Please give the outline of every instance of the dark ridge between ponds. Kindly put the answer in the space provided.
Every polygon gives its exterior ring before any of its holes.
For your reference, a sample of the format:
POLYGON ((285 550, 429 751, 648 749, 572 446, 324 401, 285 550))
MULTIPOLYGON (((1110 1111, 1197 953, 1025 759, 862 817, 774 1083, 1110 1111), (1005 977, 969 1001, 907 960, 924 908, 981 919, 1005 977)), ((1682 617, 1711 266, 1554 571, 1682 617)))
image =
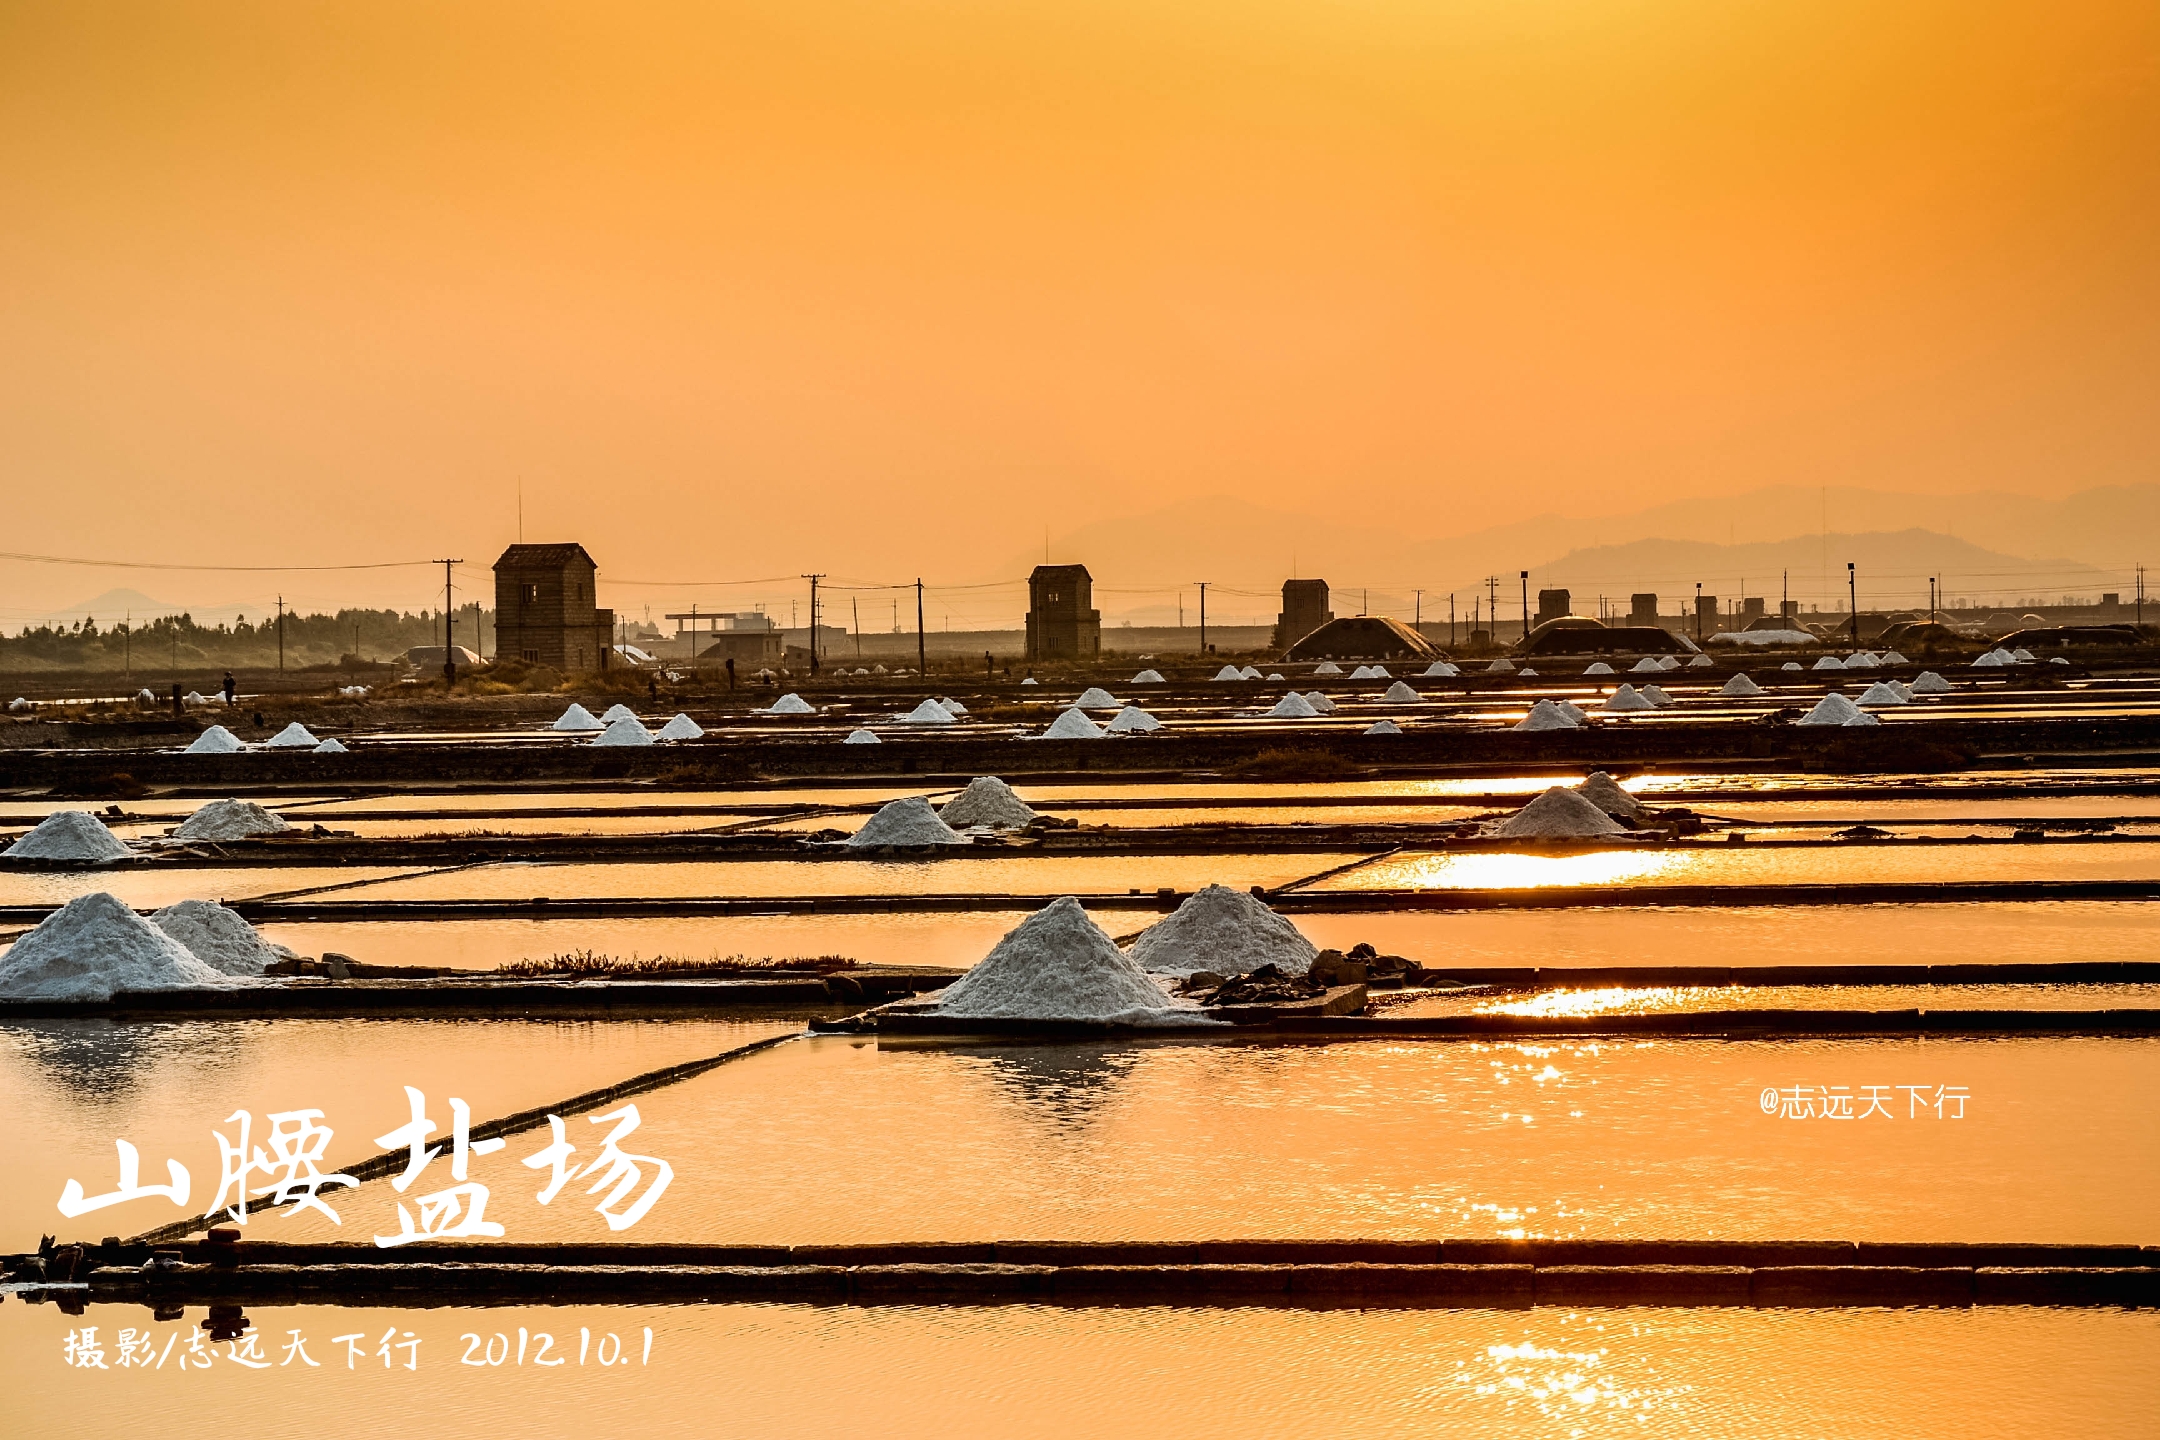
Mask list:
POLYGON ((1291 1016, 1226 1024, 1184 1023, 1137 1026, 1091 1022, 971 1019, 887 1011, 869 1017, 880 1043, 1055 1043, 1079 1040, 1331 1043, 1370 1040, 1484 1040, 1655 1037, 1758 1040, 1764 1039, 1989 1036, 2097 1036, 2143 1038, 2160 1032, 2160 1009, 2128 1009, 2095 1011, 1925 1010, 1854 1011, 1769 1009, 1568 1017, 1479 1014, 1427 1017, 1291 1016))

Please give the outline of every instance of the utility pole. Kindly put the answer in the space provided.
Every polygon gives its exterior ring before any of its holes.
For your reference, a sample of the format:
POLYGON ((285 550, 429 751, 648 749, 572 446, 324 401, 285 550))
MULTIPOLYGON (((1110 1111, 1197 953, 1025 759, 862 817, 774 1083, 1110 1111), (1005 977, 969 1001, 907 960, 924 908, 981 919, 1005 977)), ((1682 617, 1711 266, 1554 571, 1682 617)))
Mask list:
POLYGON ((817 591, 819 582, 823 577, 822 573, 803 575, 810 582, 810 616, 809 646, 810 668, 814 678, 819 672, 818 634, 819 607, 817 591))
POLYGON ((1197 583, 1199 591, 1199 614, 1200 654, 1204 657, 1208 652, 1206 640, 1206 592, 1209 582, 1201 581, 1197 583))
POLYGON ((1493 644, 1498 644, 1497 607, 1497 590, 1498 576, 1489 574, 1487 581, 1488 589, 1486 613, 1492 617, 1488 622, 1490 638, 1493 644))
POLYGON ((454 558, 437 561, 445 567, 445 606, 444 611, 445 633, 445 651, 444 676, 447 684, 454 684, 456 679, 456 667, 453 647, 452 568, 456 563, 462 563, 462 559, 454 558))
POLYGON ((1521 573, 1523 621, 1523 637, 1526 642, 1531 630, 1530 613, 1527 588, 1528 571, 1524 569, 1521 573))
POLYGON ((1414 618, 1413 629, 1421 632, 1422 590, 1414 590, 1414 618))
POLYGON ((1856 570, 1854 562, 1847 561, 1849 597, 1851 608, 1851 629, 1852 641, 1855 649, 1859 649, 1860 639, 1857 614, 1856 583, 1856 570))
POLYGON ((851 596, 851 613, 855 640, 856 658, 859 664, 862 657, 861 646, 861 631, 859 611, 859 597, 851 596))
POLYGON ((1700 582, 1695 582, 1696 603, 1695 608, 1695 627, 1697 632, 1696 639, 1699 646, 1702 640, 1701 623, 1701 610, 1700 603, 1702 586, 1700 582))
POLYGON ((924 604, 922 579, 918 577, 915 586, 917 593, 918 627, 918 675, 927 675, 926 652, 926 641, 924 635, 924 604))
POLYGON ((1456 598, 1451 591, 1449 598, 1449 645, 1451 649, 1456 645, 1456 598))
POLYGON ((276 628, 278 647, 278 669, 281 679, 285 670, 284 655, 284 637, 282 596, 278 595, 276 603, 276 628))

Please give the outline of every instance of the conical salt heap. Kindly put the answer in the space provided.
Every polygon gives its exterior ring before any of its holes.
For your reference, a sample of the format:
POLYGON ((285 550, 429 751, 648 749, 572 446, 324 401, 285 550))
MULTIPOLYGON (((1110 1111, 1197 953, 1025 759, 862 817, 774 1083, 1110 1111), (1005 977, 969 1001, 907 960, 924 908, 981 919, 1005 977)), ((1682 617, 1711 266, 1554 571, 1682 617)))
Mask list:
POLYGON ((1070 739, 1094 739, 1102 737, 1103 732, 1085 712, 1075 707, 1069 707, 1037 738, 1049 740, 1070 739))
POLYGON ((1400 726, 1393 719, 1382 719, 1367 727, 1362 733, 1368 736, 1380 736, 1399 735, 1403 733, 1400 726))
POLYGON ((1161 684, 1165 683, 1161 674, 1153 669, 1146 669, 1136 674, 1130 683, 1135 684, 1161 684))
POLYGON ((956 829, 972 826, 988 826, 998 828, 1022 828, 1035 819, 1037 813, 1022 800, 1005 781, 997 777, 975 777, 963 792, 938 809, 939 818, 956 829))
POLYGON ((1305 719, 1315 718, 1319 714, 1301 693, 1293 691, 1281 698, 1266 714, 1268 718, 1282 718, 1305 719))
POLYGON ((1762 688, 1745 673, 1733 675, 1721 688, 1720 694, 1727 697, 1747 697, 1758 696, 1763 693, 1762 688))
POLYGON ((10 859, 101 863, 128 858, 133 852, 95 816, 84 811, 64 810, 48 815, 35 827, 12 843, 4 853, 10 859))
POLYGON ((1824 697, 1812 710, 1796 723, 1808 726, 1835 726, 1847 724, 1856 715, 1862 713, 1845 695, 1833 692, 1824 697))
POLYGON ((1076 899, 1064 896, 1029 917, 1007 935, 974 968, 937 995, 936 1014, 961 1018, 1104 1022, 1153 1020, 1180 1008, 1087 915, 1076 899))
POLYGON ((1090 686, 1074 702, 1075 706, 1086 709, 1117 708, 1121 702, 1103 688, 1090 686))
POLYGON ((816 713, 815 707, 794 692, 789 692, 776 700, 761 713, 779 715, 803 715, 816 713))
POLYGON ((1637 712, 1655 709, 1654 702, 1646 698, 1627 683, 1622 683, 1611 696, 1607 697, 1601 708, 1607 712, 1637 712))
POLYGON ((1404 681, 1399 680, 1392 683, 1382 698, 1389 703, 1402 704, 1419 703, 1422 699, 1421 695, 1404 681))
POLYGON ((1943 694, 1952 693, 1954 687, 1943 677, 1934 671, 1924 671, 1911 683, 1911 688, 1915 694, 1943 694))
POLYGON ((109 1001, 116 992, 228 986, 236 982, 201 961, 182 944, 163 933, 110 894, 99 893, 77 897, 51 915, 0 956, 0 999, 109 1001))
POLYGON ((171 832, 171 839, 186 841, 228 841, 284 831, 290 828, 286 821, 255 802, 232 799, 220 799, 201 807, 171 832))
POLYGON ((1609 663, 1602 661, 1593 661, 1584 671, 1585 676, 1598 675, 1611 675, 1616 673, 1609 663))
POLYGON ((1646 699, 1659 708, 1666 708, 1674 703, 1672 697, 1659 686, 1653 683, 1644 685, 1639 693, 1646 699))
POLYGON ((245 749, 243 743, 228 729, 221 725, 212 725, 187 747, 185 753, 194 754, 219 754, 234 753, 245 749))
POLYGON ((1909 702, 1906 696, 1893 682, 1876 682, 1868 687, 1858 699, 1857 703, 1861 705, 1901 705, 1909 702))
POLYGON ((1339 665, 1330 660, 1324 660, 1314 667, 1313 674, 1335 676, 1343 673, 1339 665))
POLYGON ((611 706, 600 718, 603 724, 611 725, 625 719, 637 719, 636 713, 624 704, 618 703, 611 706))
POLYGON ((1304 698, 1318 716, 1333 713, 1339 708, 1335 702, 1323 692, 1317 690, 1304 693, 1304 698))
POLYGON ((334 737, 323 740, 315 746, 312 753, 321 754, 341 754, 348 753, 348 747, 334 737))
POLYGON ((875 744, 882 743, 879 737, 871 730, 858 727, 850 732, 841 743, 854 745, 875 744))
POLYGON ((553 724, 550 728, 556 731, 588 731, 604 729, 604 724, 581 704, 573 702, 553 724))
POLYGON ((1498 824, 1490 833, 1503 838, 1587 838, 1623 833, 1626 829, 1589 799, 1572 789, 1553 787, 1533 799, 1519 811, 1498 824))
POLYGON ((1138 706, 1128 705, 1105 726, 1106 733, 1115 734, 1149 733, 1162 730, 1164 726, 1148 712, 1138 706))
POLYGON ((956 723, 953 713, 933 699, 925 699, 912 710, 897 718, 900 723, 939 725, 948 725, 956 723))
POLYGON ((1535 703, 1524 719, 1515 723, 1511 728, 1519 732, 1537 732, 1579 728, 1579 721, 1551 699, 1541 699, 1535 703))
POLYGON ((293 721, 265 743, 269 748, 304 748, 311 749, 320 742, 301 722, 293 721))
POLYGON ((1290 974, 1306 973, 1318 949, 1287 920, 1247 892, 1211 883, 1185 899, 1172 914, 1141 933, 1127 953, 1142 970, 1182 977, 1203 970, 1225 975, 1244 974, 1271 962, 1290 974))
POLYGON ((881 807, 846 844, 856 848, 892 846, 901 847, 922 847, 969 844, 968 838, 959 834, 933 811, 925 797, 913 796, 894 800, 881 807))
POLYGON ((293 957, 293 951, 264 940, 251 924, 232 910, 216 902, 192 899, 170 905, 151 916, 151 924, 181 944, 206 965, 224 975, 260 976, 270 963, 293 957))
POLYGON ((671 741, 700 739, 705 733, 704 729, 685 713, 677 713, 658 733, 658 739, 671 741))
POLYGON ((1633 672, 1653 672, 1660 671, 1664 668, 1656 657, 1644 656, 1639 659, 1631 668, 1633 672))
POLYGON ((1215 681, 1235 681, 1244 678, 1238 667, 1226 664, 1211 678, 1215 681))
POLYGON ((594 746, 652 746, 655 742, 653 736, 634 715, 618 719, 609 724, 606 730, 591 742, 594 746))
POLYGON ((1576 791, 1609 815, 1632 818, 1640 815, 1646 808, 1642 802, 1619 785, 1608 772, 1599 771, 1592 774, 1576 787, 1576 791))

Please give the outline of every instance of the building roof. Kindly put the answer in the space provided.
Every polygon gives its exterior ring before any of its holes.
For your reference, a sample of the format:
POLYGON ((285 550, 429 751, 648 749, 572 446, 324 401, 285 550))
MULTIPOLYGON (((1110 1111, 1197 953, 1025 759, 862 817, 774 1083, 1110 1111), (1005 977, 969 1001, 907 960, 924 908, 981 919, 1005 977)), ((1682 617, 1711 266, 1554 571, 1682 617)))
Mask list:
POLYGON ((1426 639, 1389 617, 1343 617, 1327 622, 1288 647, 1283 658, 1293 660, 1328 658, 1372 659, 1433 658, 1439 653, 1426 639))
POLYGON ((1040 565, 1035 567, 1031 573, 1031 580, 1058 579, 1067 579, 1075 576, 1092 579, 1084 564, 1072 564, 1070 565, 1040 565))
POLYGON ((560 544, 514 544, 508 547, 494 564, 495 569, 515 567, 562 567, 581 559, 596 570, 596 563, 579 543, 564 543, 560 544))

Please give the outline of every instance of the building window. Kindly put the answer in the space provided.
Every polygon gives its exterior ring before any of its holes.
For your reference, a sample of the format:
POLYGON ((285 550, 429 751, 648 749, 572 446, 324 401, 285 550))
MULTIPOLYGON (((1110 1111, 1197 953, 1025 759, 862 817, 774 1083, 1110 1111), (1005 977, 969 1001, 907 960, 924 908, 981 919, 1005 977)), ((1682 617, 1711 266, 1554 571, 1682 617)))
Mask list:
POLYGON ((521 603, 530 604, 537 604, 540 598, 540 586, 536 583, 528 583, 520 586, 520 597, 521 603))
POLYGON ((536 649, 525 649, 521 653, 523 659, 529 663, 538 663, 540 659, 540 652, 536 649))
POLYGON ((1045 596, 1045 603, 1054 604, 1060 601, 1060 595, 1056 592, 1048 592, 1045 596))

